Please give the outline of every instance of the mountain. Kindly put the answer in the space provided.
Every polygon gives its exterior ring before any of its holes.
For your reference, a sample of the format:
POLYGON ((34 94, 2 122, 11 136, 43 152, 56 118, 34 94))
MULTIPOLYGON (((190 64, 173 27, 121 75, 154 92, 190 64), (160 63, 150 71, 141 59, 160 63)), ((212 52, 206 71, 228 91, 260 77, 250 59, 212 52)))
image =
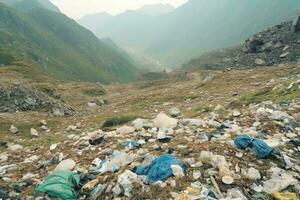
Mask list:
POLYGON ((91 81, 106 83, 114 81, 123 82, 129 81, 135 79, 136 70, 134 64, 126 57, 119 52, 102 42, 94 35, 89 31, 79 25, 73 20, 60 13, 54 12, 38 7, 34 8, 29 12, 24 12, 8 7, 0 3, 0 56, 1 64, 10 65, 24 63, 30 63, 33 67, 57 78, 64 79, 91 81))
POLYGON ((147 55, 167 67, 177 67, 183 62, 206 52, 216 49, 237 45, 253 34, 278 23, 292 19, 296 14, 300 8, 300 1, 290 0, 283 1, 281 0, 241 0, 189 0, 189 1, 171 12, 158 16, 149 15, 144 13, 129 11, 116 16, 105 23, 100 25, 95 33, 99 37, 109 37, 123 48, 140 52, 147 55))
POLYGON ((163 15, 168 13, 174 10, 175 8, 168 4, 153 4, 151 5, 146 5, 141 8, 137 10, 137 12, 141 12, 145 14, 152 15, 163 15))
POLYGON ((50 10, 54 12, 60 12, 60 10, 53 4, 50 1, 46 0, 0 0, 0 2, 1 2, 7 5, 12 6, 18 9, 27 11, 32 9, 40 7, 40 8, 44 8, 50 10))
POLYGON ((113 15, 108 14, 110 13, 102 12, 103 13, 99 13, 88 15, 87 15, 83 17, 76 21, 80 24, 93 32, 95 32, 97 31, 97 27, 101 26, 105 23, 112 18, 113 18, 113 15))
POLYGON ((182 66, 185 69, 203 69, 222 70, 230 68, 242 69, 283 64, 291 64, 296 65, 299 63, 300 53, 300 16, 297 16, 293 22, 284 22, 254 35, 249 38, 242 44, 232 48, 223 49, 211 52, 191 60, 182 66))

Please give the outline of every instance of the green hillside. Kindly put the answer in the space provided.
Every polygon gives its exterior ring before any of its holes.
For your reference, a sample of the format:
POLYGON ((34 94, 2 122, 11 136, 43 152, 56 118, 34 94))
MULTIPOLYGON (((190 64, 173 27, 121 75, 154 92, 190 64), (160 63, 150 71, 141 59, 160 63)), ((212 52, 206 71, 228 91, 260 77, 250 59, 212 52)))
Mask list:
POLYGON ((74 21, 66 17, 65 15, 40 8, 33 8, 28 13, 19 11, 1 4, 0 7, 0 62, 3 64, 11 64, 17 61, 27 62, 53 76, 64 79, 91 81, 97 81, 105 83, 115 81, 124 82, 134 80, 136 71, 133 63, 128 59, 114 49, 103 43, 89 31, 81 27, 74 21))

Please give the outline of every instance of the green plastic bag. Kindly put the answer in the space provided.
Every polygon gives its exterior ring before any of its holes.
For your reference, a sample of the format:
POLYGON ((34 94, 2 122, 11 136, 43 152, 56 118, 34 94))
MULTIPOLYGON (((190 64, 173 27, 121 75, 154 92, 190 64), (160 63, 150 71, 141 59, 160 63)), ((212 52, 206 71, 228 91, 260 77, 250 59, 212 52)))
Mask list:
POLYGON ((58 171, 53 173, 52 173, 45 178, 43 182, 39 183, 35 189, 35 192, 40 193, 47 193, 50 197, 57 198, 63 200, 76 200, 76 193, 74 189, 75 187, 79 186, 80 179, 79 175, 74 172, 68 171, 58 171))

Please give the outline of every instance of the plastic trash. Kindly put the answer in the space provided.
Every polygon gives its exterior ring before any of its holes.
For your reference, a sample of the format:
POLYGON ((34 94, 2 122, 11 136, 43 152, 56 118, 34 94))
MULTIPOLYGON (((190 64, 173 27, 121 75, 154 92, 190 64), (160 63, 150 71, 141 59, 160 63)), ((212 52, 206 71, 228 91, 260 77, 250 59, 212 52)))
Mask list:
POLYGON ((294 193, 273 193, 272 195, 275 200, 297 200, 297 195, 294 193))
POLYGON ((224 199, 228 200, 247 200, 247 199, 244 195, 241 190, 237 188, 235 188, 227 190, 227 198, 224 199))
POLYGON ((213 153, 206 151, 201 151, 200 156, 200 161, 204 163, 205 164, 209 164, 218 169, 219 171, 219 176, 222 180, 223 183, 228 184, 232 184, 233 182, 232 173, 230 169, 229 170, 229 165, 224 156, 216 155, 213 154, 213 153))
POLYGON ((125 149, 129 150, 130 149, 141 146, 135 141, 127 141, 124 146, 125 146, 125 149))
POLYGON ((185 172, 187 168, 187 165, 183 162, 176 159, 177 158, 170 154, 165 154, 155 159, 147 166, 137 166, 135 169, 135 173, 139 175, 145 175, 147 176, 147 180, 151 183, 167 179, 167 178, 172 176, 173 174, 172 170, 171 165, 177 165, 181 167, 185 172))
POLYGON ((99 172, 102 173, 110 172, 114 172, 118 171, 120 167, 124 166, 131 163, 134 159, 135 155, 131 154, 129 154, 125 152, 114 151, 111 159, 107 160, 101 162, 100 167, 99 165, 100 169, 99 172))
POLYGON ((91 197, 92 195, 93 199, 96 199, 103 193, 107 186, 107 184, 98 184, 91 192, 91 197))
POLYGON ((286 172, 286 171, 279 168, 271 168, 272 174, 272 178, 264 182, 263 187, 263 191, 269 194, 271 194, 282 191, 283 190, 288 187, 288 186, 297 184, 299 182, 294 177, 286 172))
POLYGON ((136 174, 129 170, 126 170, 125 172, 120 175, 119 174, 118 180, 118 184, 122 187, 124 191, 124 195, 128 197, 132 196, 131 195, 131 192, 133 188, 133 183, 139 182, 137 174, 136 174))
POLYGON ((234 142, 237 147, 241 149, 245 149, 248 147, 253 147, 253 149, 255 152, 257 157, 260 158, 265 158, 271 154, 273 150, 274 149, 269 146, 263 141, 259 139, 253 138, 247 135, 242 135, 240 136, 236 136, 238 137, 234 138, 234 142))
POLYGON ((62 200, 75 200, 77 195, 75 190, 74 188, 78 187, 80 182, 80 178, 79 175, 74 172, 68 171, 58 171, 49 175, 45 178, 43 182, 39 183, 35 189, 35 192, 40 193, 47 193, 50 197, 54 198, 58 198, 62 200))
POLYGON ((5 199, 7 197, 7 193, 4 189, 0 187, 0 199, 5 199))

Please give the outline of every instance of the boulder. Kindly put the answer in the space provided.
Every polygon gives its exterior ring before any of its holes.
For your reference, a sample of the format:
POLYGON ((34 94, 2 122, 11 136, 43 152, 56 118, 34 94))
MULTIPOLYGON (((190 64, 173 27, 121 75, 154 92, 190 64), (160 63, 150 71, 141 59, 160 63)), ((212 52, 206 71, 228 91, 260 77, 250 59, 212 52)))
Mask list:
POLYGON ((160 128, 173 128, 177 126, 177 120, 173 118, 171 118, 165 114, 163 113, 159 113, 161 114, 158 114, 156 118, 153 121, 155 127, 160 128))

